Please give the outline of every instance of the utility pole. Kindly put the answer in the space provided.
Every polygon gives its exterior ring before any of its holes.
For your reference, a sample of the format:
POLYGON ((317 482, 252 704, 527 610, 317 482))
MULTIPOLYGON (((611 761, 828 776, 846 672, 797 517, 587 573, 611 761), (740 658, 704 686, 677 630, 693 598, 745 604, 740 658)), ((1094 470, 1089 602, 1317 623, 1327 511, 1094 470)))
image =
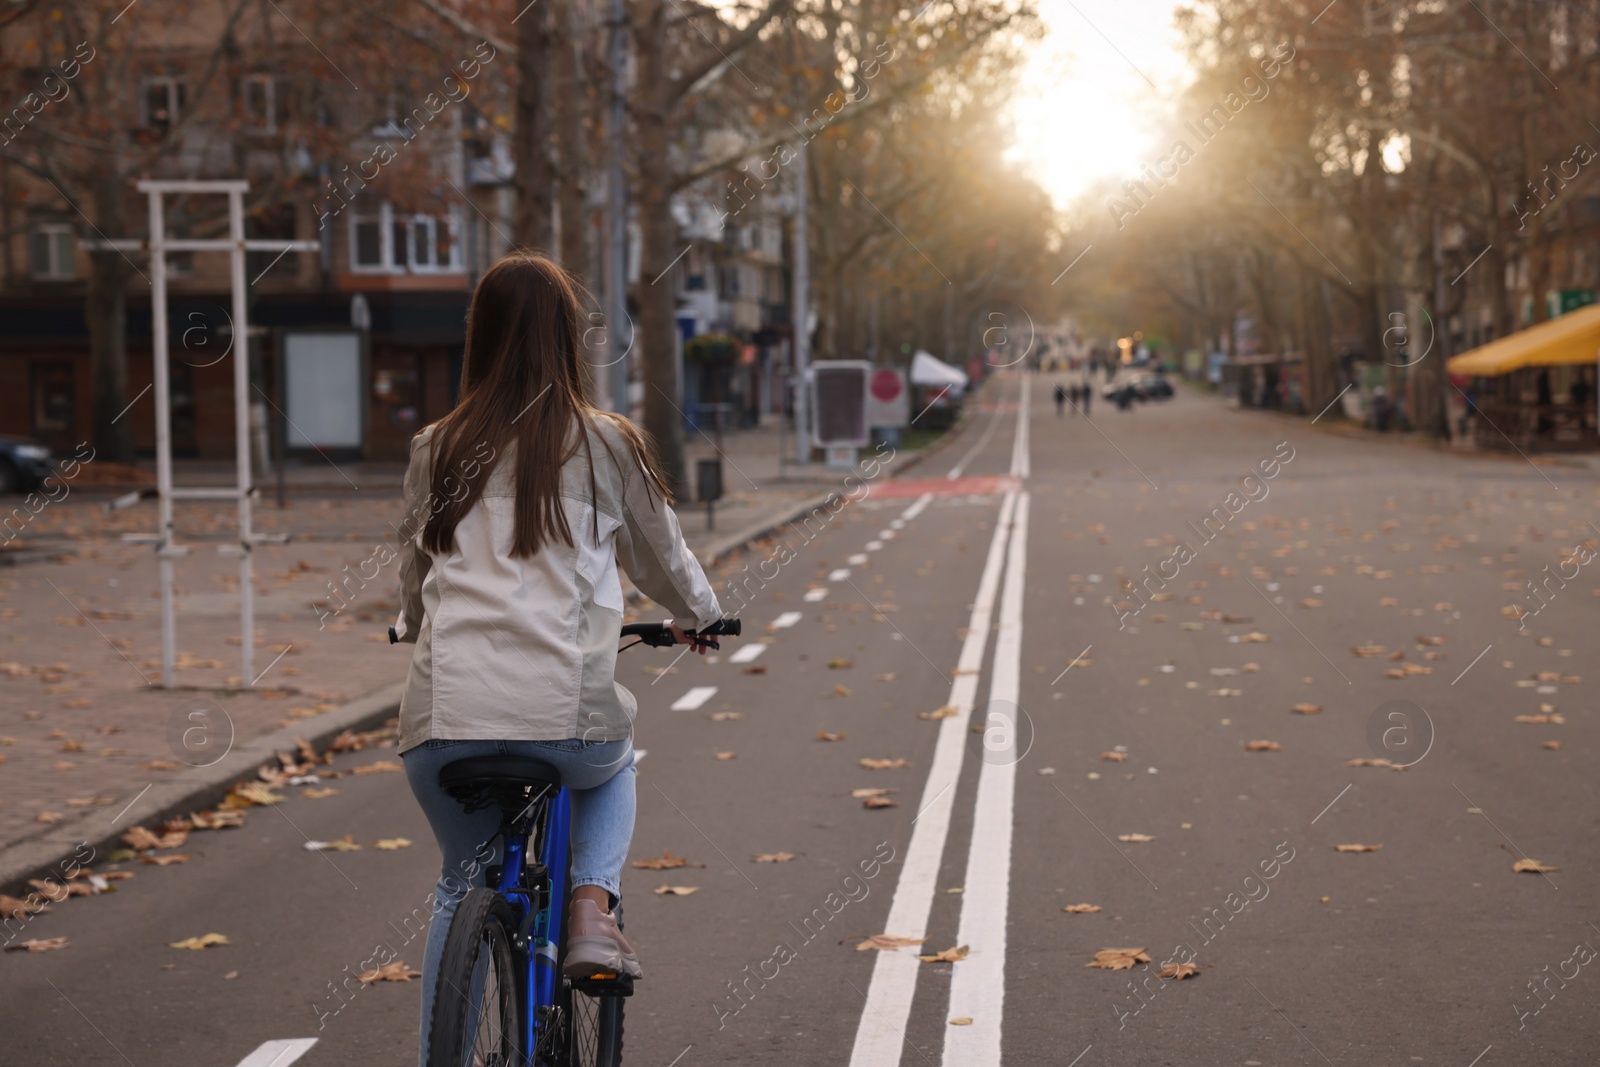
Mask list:
POLYGON ((809 421, 810 400, 808 377, 810 359, 809 342, 809 295, 808 291, 809 257, 807 142, 803 139, 796 143, 795 171, 797 182, 796 207, 794 221, 794 257, 792 287, 793 370, 794 374, 796 431, 795 435, 796 461, 803 466, 809 462, 811 449, 809 421))
POLYGON ((606 191, 603 232, 604 314, 608 362, 602 379, 605 384, 605 407, 626 416, 629 409, 627 390, 627 354, 636 333, 631 326, 624 337, 623 323, 628 321, 626 294, 627 276, 627 233, 625 171, 624 167, 626 27, 624 0, 609 0, 608 20, 610 31, 608 53, 611 77, 611 92, 605 120, 605 135, 607 154, 606 191))

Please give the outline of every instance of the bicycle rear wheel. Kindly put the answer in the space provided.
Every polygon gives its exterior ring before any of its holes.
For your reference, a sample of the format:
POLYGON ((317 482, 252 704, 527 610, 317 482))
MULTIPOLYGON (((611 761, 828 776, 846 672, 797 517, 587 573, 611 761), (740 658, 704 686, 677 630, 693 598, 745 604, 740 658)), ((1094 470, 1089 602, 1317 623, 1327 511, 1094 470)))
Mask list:
POLYGON ((431 1029, 428 1067, 519 1067, 525 1062, 520 1050, 523 999, 521 969, 512 943, 517 919, 509 904, 495 891, 480 887, 471 889, 460 903, 451 924, 441 962, 431 1029))
MULTIPOLYGON (((564 1032, 564 1055, 558 1067, 620 1067, 622 1060, 625 990, 631 993, 631 980, 624 976, 627 987, 607 982, 563 980, 560 993, 564 1032)), ((615 912, 619 925, 624 921, 620 904, 615 912)), ((565 958, 565 935, 563 931, 562 957, 565 958)))

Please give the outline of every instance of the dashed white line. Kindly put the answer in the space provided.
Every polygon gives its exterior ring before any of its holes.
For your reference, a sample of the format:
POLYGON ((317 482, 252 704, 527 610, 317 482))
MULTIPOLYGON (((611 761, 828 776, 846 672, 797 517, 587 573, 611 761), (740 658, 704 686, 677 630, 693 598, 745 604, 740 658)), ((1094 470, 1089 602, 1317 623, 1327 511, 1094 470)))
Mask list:
POLYGON ((836 582, 847 580, 851 572, 848 568, 838 568, 831 571, 828 576, 828 580, 836 582))
POLYGON ((847 557, 847 563, 853 566, 857 566, 866 565, 869 561, 869 557, 864 553, 858 553, 847 557))
POLYGON ((759 642, 742 646, 730 656, 730 662, 737 663, 746 663, 751 662, 760 657, 769 646, 759 642))
POLYGON ((829 591, 825 586, 808 590, 804 595, 802 599, 806 602, 813 603, 823 601, 827 596, 829 591))
POLYGON ((237 1067, 288 1067, 313 1047, 318 1042, 317 1038, 300 1038, 298 1039, 279 1039, 266 1041, 240 1061, 237 1067))
POLYGON ((693 711, 699 708, 718 692, 718 686, 699 686, 692 688, 670 706, 670 710, 677 711, 693 711))
POLYGON ((894 528, 886 529, 879 532, 877 536, 879 540, 886 541, 894 539, 897 535, 898 526, 894 528))
POLYGON ((791 627, 801 621, 803 617, 802 613, 797 611, 789 611, 781 614, 769 625, 771 629, 782 629, 791 627))
POLYGON ((891 526, 900 523, 899 529, 917 517, 932 503, 933 493, 925 493, 904 511, 900 518, 891 523, 891 526))
POLYGON ((874 552, 880 550, 884 547, 884 542, 880 539, 876 539, 866 543, 864 547, 867 552, 874 552))

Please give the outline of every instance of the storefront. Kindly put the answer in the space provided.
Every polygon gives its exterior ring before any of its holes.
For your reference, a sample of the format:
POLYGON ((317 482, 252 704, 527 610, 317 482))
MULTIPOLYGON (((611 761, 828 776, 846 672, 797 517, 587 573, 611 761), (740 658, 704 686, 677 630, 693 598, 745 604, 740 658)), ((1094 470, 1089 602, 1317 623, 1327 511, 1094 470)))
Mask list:
POLYGON ((1583 307, 1508 336, 1447 361, 1451 380, 1466 398, 1465 431, 1472 434, 1476 444, 1482 448, 1556 451, 1594 450, 1600 447, 1600 435, 1597 431, 1597 377, 1600 373, 1600 305, 1583 307))

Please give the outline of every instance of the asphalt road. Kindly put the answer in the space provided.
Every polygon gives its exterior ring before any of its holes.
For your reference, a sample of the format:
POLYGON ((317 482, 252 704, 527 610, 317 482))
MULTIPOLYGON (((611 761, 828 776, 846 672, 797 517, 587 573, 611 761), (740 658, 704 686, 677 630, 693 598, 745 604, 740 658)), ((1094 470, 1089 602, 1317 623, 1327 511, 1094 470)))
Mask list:
MULTIPOLYGON (((712 662, 639 649, 623 657, 623 678, 641 698, 638 858, 669 850, 698 866, 624 874, 630 934, 648 975, 627 1010, 626 1062, 661 1067, 707 1064, 927 1065, 1574 1065, 1600 1062, 1600 980, 1584 966, 1598 943, 1592 659, 1598 579, 1584 567, 1522 631, 1501 609, 1523 600, 1520 585, 1595 531, 1597 486, 1576 469, 1367 441, 1183 393, 1169 404, 1056 418, 1045 379, 1012 379, 917 482, 871 483, 766 582, 749 584, 745 639, 712 662), (1085 967, 1101 949, 1143 947, 1151 960, 1128 970, 1085 967), (922 949, 856 950, 868 934, 927 938, 922 949), (898 806, 867 810, 851 790, 885 787, 898 806), (1143 608, 1117 582, 1154 573, 1143 608), (1156 978, 1167 960, 1193 960, 1195 978, 1156 978), (1239 476, 1275 458, 1274 476, 1240 489, 1239 476), (970 953, 954 964, 914 958, 962 944, 970 953), (1545 875, 1512 871, 1523 856, 1559 869, 1545 875), (1385 757, 1410 769, 1345 765, 1348 759, 1385 757), (904 768, 866 769, 860 759, 908 760, 904 768), (691 895, 654 895, 660 884, 698 887, 691 895)), ((385 944, 419 965, 421 916, 438 857, 399 773, 340 777, 335 795, 252 810, 243 829, 191 835, 185 865, 137 866, 115 893, 69 902, 31 921, 30 936, 69 938, 64 950, 0 956, 0 1065, 233 1067, 271 1040, 317 1038, 297 1064, 414 1063, 418 983, 378 983, 337 999, 333 988, 385 944), (309 853, 303 843, 351 834, 361 852, 309 853), (213 931, 231 943, 192 953, 166 943, 213 931), (396 852, 371 847, 393 836, 417 842, 396 852)), ((394 758, 371 750, 339 758, 340 769, 394 758)))

